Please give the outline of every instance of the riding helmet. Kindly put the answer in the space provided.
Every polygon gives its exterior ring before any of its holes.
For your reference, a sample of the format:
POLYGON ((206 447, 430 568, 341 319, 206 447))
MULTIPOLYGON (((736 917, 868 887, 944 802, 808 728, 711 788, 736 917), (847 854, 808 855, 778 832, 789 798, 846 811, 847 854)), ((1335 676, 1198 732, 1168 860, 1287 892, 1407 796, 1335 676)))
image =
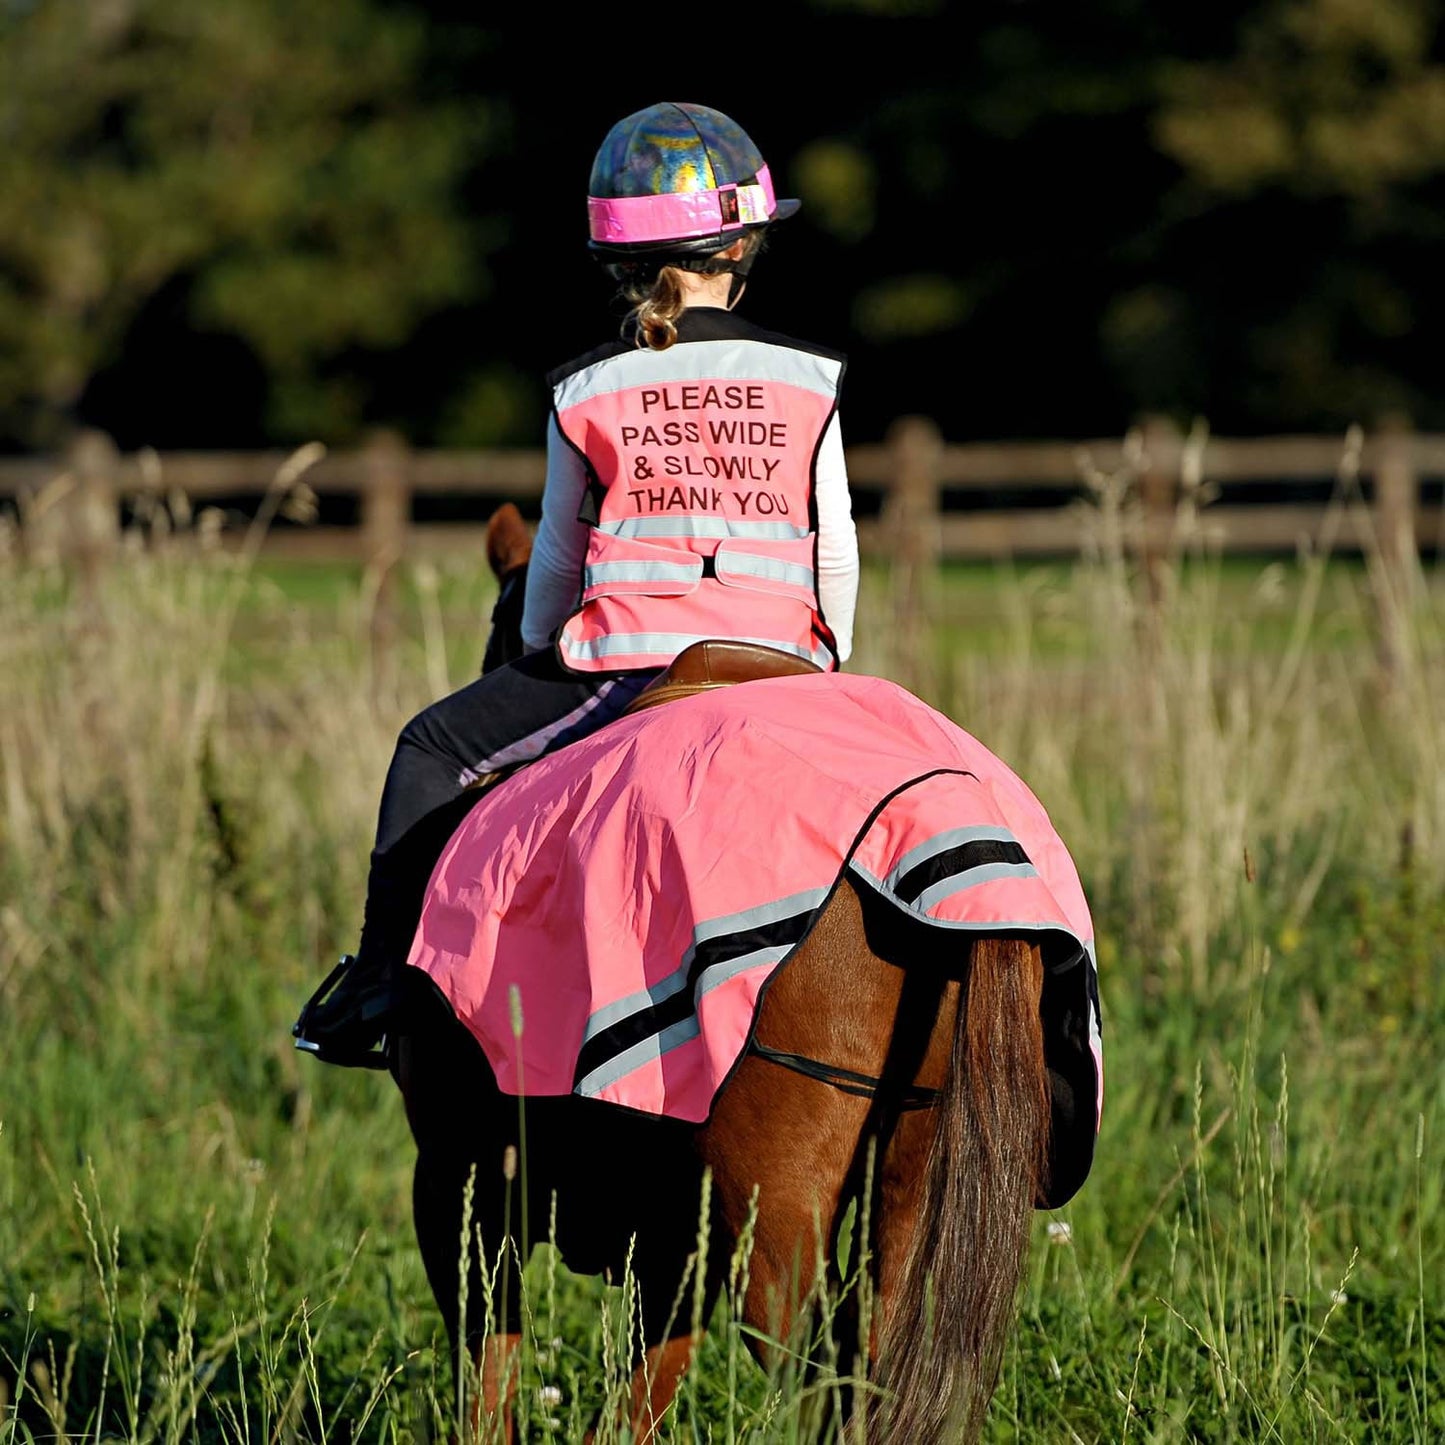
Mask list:
POLYGON ((695 104, 661 102, 633 113, 612 127, 596 154, 589 182, 589 248, 600 260, 623 261, 657 257, 700 258, 725 248, 746 231, 760 228, 795 214, 801 202, 776 197, 768 168, 754 142, 734 120, 715 109, 695 104))

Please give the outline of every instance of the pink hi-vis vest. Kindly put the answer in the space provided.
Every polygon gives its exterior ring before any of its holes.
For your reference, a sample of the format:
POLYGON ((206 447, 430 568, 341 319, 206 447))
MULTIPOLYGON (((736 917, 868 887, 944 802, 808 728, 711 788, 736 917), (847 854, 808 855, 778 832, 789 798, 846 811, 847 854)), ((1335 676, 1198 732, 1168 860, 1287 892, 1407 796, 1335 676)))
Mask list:
POLYGON ((958 969, 974 933, 1023 935, 1040 943, 1046 970, 1041 1010, 1054 1109, 1050 1204, 1067 1200, 1089 1172, 1102 1101, 1103 1068, 1092 924, 1074 863, 1040 803, 1018 777, 982 744, 900 687, 879 679, 834 672, 742 683, 628 715, 530 765, 481 800, 455 832, 433 873, 408 963, 428 974, 482 1048, 504 1092, 591 1097, 647 1113, 700 1123, 746 1048, 763 989, 806 936, 845 871, 861 890, 924 925, 907 966, 958 969))
POLYGON ((553 398, 560 433, 586 459, 593 510, 578 609, 560 629, 557 654, 569 670, 596 672, 664 666, 686 647, 708 637, 761 643, 807 659, 827 670, 837 666, 834 637, 821 618, 817 592, 813 468, 817 448, 837 402, 843 359, 763 333, 677 343, 664 352, 632 348, 586 365, 554 382, 553 398))

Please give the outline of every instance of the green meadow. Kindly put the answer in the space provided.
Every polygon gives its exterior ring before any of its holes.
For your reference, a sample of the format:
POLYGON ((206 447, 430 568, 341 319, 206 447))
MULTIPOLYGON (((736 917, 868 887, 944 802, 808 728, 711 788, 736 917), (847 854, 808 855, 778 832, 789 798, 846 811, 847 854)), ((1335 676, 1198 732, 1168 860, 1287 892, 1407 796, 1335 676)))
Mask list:
MULTIPOLYGON (((1098 929, 1107 1079, 1093 1175, 1067 1208, 1037 1217, 1033 1253, 986 1438, 997 1442, 1436 1441, 1445 1437, 1445 988, 1445 581, 1430 563, 1399 598, 1394 665, 1381 667, 1376 566, 1322 555, 1233 562, 1181 543, 1150 588, 1125 551, 1105 545, 1080 562, 950 567, 911 591, 881 566, 866 573, 853 669, 896 677, 986 742, 1038 793, 1079 865, 1098 929)), ((480 556, 410 568, 398 582, 394 625, 379 648, 374 579, 343 568, 283 567, 185 528, 135 537, 115 564, 91 580, 0 559, 0 1445, 40 1442, 426 1442, 447 1438, 456 1407, 444 1341, 410 1228, 411 1138, 389 1077, 323 1067, 294 1051, 288 1029, 310 987, 355 940, 376 802, 395 732, 416 709, 476 674, 494 589, 480 556)), ((576 1278, 545 1244, 520 1279, 531 1319, 520 1408, 527 1440, 573 1440, 625 1383, 631 1338, 628 1282, 576 1278)), ((662 1438, 677 1441, 813 1442, 818 1382, 756 1366, 725 1298, 662 1438)))

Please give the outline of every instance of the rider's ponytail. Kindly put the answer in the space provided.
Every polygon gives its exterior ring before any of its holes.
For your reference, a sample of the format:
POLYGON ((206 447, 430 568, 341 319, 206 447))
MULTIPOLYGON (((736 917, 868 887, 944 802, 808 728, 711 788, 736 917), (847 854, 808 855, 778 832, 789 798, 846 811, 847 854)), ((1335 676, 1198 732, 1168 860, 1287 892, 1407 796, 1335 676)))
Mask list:
POLYGON ((624 335, 632 336, 638 346, 660 351, 669 348, 676 340, 676 320, 685 307, 685 297, 680 272, 685 270, 708 275, 732 273, 735 280, 728 306, 736 301, 751 265, 765 245, 765 232, 760 229, 743 234, 743 253, 735 260, 726 260, 720 256, 672 258, 661 265, 614 265, 612 269, 620 284, 621 295, 633 306, 623 324, 624 335))
POLYGON ((650 285, 624 284, 623 295, 633 305, 626 324, 628 330, 634 332, 637 346, 659 351, 669 348, 676 340, 676 320, 684 308, 684 294, 678 268, 664 265, 657 272, 650 285))

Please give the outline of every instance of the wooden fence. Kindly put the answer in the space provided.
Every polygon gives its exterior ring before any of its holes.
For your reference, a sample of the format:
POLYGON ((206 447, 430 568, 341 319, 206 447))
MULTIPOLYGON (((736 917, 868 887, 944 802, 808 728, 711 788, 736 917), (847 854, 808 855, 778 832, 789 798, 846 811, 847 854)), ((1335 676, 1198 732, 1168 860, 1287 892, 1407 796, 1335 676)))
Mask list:
MULTIPOLYGON (((1445 475, 1445 435, 1415 434, 1396 422, 1371 433, 1243 439, 1184 435, 1163 421, 1150 422, 1122 437, 1072 442, 946 443, 926 418, 900 418, 882 443, 852 445, 846 454, 863 552, 921 565, 941 559, 1069 556, 1096 543, 1101 518, 1111 509, 1134 551, 1152 561, 1180 543, 1182 526, 1205 544, 1233 554, 1279 553, 1322 544, 1399 561, 1443 548, 1445 524, 1438 483, 1445 475)), ((202 516, 231 545, 257 513, 277 513, 262 542, 266 555, 379 564, 479 547, 486 515, 504 499, 535 511, 545 475, 541 450, 412 451, 390 434, 354 451, 122 453, 104 436, 91 431, 61 456, 0 460, 0 509, 13 508, 24 553, 38 559, 64 555, 99 562, 117 546, 128 521, 143 520, 164 506, 168 515, 202 516), (315 504, 321 520, 298 526, 292 514, 315 504), (437 510, 460 514, 461 520, 436 520, 437 510)))

